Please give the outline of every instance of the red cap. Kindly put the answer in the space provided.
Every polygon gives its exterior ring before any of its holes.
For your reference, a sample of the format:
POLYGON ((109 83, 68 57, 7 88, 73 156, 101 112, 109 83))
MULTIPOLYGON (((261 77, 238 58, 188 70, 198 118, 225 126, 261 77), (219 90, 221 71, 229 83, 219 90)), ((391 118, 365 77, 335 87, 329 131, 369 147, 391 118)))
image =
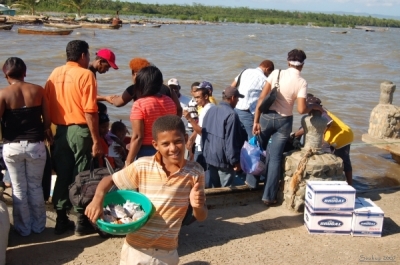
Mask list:
POLYGON ((115 55, 111 50, 107 49, 100 49, 96 54, 97 56, 102 58, 106 60, 112 68, 117 69, 118 69, 118 67, 115 63, 115 55))

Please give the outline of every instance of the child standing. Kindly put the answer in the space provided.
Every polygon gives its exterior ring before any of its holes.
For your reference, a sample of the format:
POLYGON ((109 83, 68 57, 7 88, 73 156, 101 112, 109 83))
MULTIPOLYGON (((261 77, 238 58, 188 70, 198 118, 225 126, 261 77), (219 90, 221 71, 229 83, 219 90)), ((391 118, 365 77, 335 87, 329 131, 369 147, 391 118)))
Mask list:
POLYGON ((155 212, 145 225, 140 229, 127 235, 121 253, 120 265, 131 264, 178 264, 179 260, 177 251, 178 243, 178 235, 181 225, 189 204, 193 207, 193 214, 197 220, 202 221, 207 218, 207 208, 205 204, 204 181, 204 171, 198 163, 185 160, 185 142, 187 138, 184 125, 180 117, 173 115, 167 115, 157 119, 152 126, 153 145, 157 152, 154 156, 142 157, 120 171, 102 179, 98 186, 93 200, 86 209, 85 214, 94 222, 103 214, 103 202, 106 192, 115 184, 119 189, 136 190, 147 196, 155 208, 155 212))

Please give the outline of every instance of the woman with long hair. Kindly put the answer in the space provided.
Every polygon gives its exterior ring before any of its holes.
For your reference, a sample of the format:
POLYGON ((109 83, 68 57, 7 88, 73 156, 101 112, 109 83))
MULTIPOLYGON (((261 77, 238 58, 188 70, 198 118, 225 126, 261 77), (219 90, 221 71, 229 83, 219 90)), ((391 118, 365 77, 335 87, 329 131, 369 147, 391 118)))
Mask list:
POLYGON ((156 150, 152 144, 152 125, 156 119, 162 116, 170 114, 177 114, 176 106, 174 102, 171 98, 160 93, 161 86, 163 85, 163 76, 160 70, 154 66, 148 66, 141 69, 137 74, 135 80, 135 87, 137 98, 132 106, 130 117, 132 128, 132 132, 128 155, 126 159, 125 165, 129 165, 131 163, 137 158, 144 156, 150 156, 155 154, 156 150))

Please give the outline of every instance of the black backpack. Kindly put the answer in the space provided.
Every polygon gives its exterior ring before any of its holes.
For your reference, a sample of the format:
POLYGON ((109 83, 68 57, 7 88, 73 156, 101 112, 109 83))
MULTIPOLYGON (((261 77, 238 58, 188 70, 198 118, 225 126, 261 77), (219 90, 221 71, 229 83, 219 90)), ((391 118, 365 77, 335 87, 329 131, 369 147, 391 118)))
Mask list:
MULTIPOLYGON (((75 182, 69 186, 69 197, 72 204, 74 206, 85 208, 92 200, 94 196, 97 187, 100 181, 105 177, 113 174, 114 172, 106 157, 105 160, 107 167, 105 168, 98 168, 94 169, 94 162, 92 158, 90 165, 90 169, 79 173, 75 178, 75 182)), ((114 186, 111 190, 115 189, 114 186)))

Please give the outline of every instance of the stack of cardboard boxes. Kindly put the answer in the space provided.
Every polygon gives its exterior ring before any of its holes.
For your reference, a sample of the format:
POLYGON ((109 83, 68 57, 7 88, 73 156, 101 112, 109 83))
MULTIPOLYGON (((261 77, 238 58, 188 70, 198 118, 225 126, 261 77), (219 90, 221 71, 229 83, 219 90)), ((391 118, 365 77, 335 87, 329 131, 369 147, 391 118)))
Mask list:
POLYGON ((381 236, 384 216, 383 211, 370 200, 363 198, 355 198, 356 192, 354 188, 350 186, 344 181, 308 181, 306 189, 304 219, 307 230, 312 234, 334 234, 360 236, 381 236))

